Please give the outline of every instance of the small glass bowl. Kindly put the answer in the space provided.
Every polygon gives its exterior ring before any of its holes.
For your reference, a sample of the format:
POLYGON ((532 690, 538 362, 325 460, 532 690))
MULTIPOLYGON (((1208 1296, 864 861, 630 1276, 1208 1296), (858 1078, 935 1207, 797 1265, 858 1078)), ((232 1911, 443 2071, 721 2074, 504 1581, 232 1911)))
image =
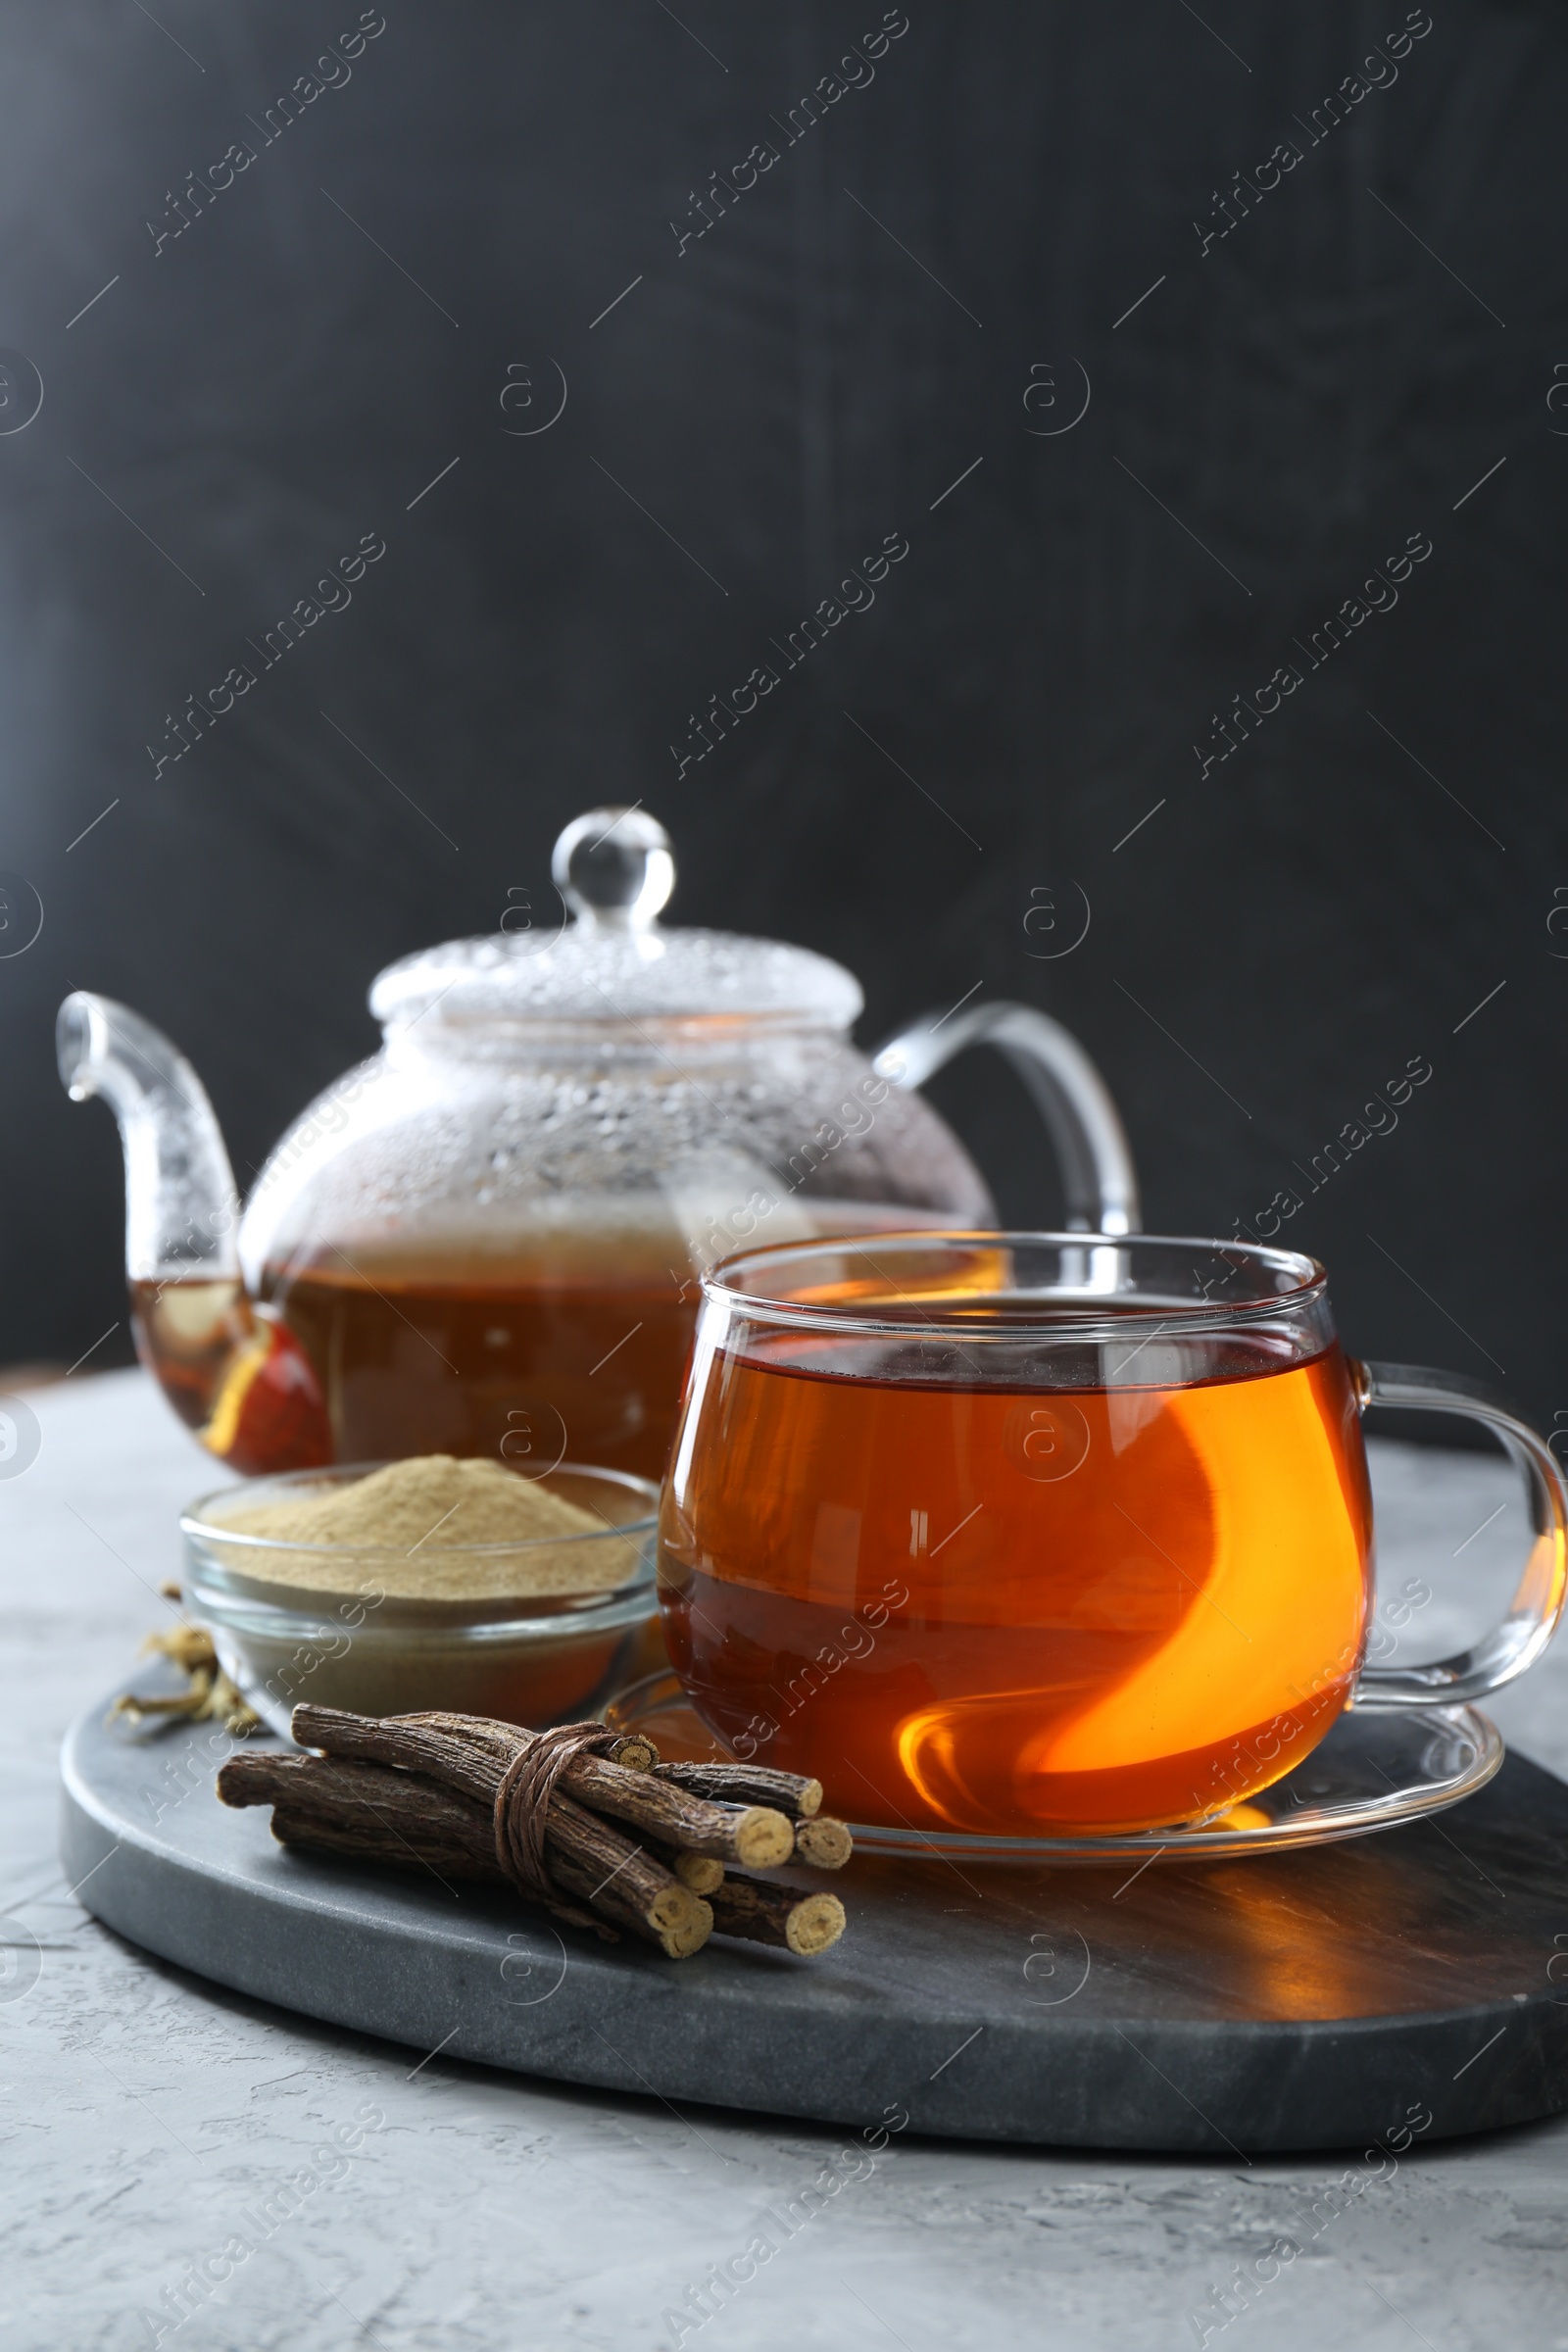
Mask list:
POLYGON ((241 1532, 232 1522, 264 1505, 315 1497, 363 1478, 382 1464, 365 1463, 251 1480, 201 1496, 182 1515, 186 1595, 192 1614, 211 1629, 220 1663, 259 1715, 286 1738, 294 1704, 307 1700, 378 1717, 429 1709, 466 1712, 535 1727, 591 1716, 620 1685, 666 1662, 658 1621, 655 1558, 658 1487, 625 1472, 563 1464, 536 1482, 607 1522, 603 1533, 501 1544, 415 1546, 449 1584, 469 1576, 488 1590, 463 1597, 416 1597, 395 1589, 409 1582, 409 1551, 340 1545, 316 1546, 241 1532), (507 1592, 508 1568, 516 1562, 519 1586, 527 1587, 530 1558, 580 1550, 589 1590, 507 1592), (625 1572, 591 1590, 597 1572, 621 1553, 625 1572), (303 1573, 319 1561, 319 1583, 303 1573))

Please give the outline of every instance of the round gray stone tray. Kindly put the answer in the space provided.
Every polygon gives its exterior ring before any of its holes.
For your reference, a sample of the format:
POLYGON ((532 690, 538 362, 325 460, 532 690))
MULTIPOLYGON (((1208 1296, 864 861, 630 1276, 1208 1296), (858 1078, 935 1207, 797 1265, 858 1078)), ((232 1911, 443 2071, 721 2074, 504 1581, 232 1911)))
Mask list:
POLYGON ((843 1942, 817 1962, 721 1938, 679 1964, 630 1942, 607 1946, 503 1895, 281 1850, 264 1810, 231 1812, 214 1800, 215 1770, 231 1743, 213 1726, 142 1734, 106 1723, 103 1703, 78 1720, 64 1745, 63 1862, 80 1897, 105 1924, 155 1954, 246 1994, 428 2052, 631 2093, 867 2127, 897 2116, 926 2133, 1046 2144, 1216 2153, 1338 2146, 1386 2136, 1424 2109, 1429 2138, 1520 2123, 1568 2105, 1568 1787, 1516 1756, 1490 1786, 1441 1817, 1351 1842, 1242 1861, 1054 1870, 860 1857, 834 1882, 851 1914, 843 1942))

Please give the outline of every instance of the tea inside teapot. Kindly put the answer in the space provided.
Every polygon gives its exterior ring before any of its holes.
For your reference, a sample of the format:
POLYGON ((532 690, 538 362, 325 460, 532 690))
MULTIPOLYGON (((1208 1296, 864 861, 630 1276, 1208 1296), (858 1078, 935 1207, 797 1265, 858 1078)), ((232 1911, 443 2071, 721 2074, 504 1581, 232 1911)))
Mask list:
MULTIPOLYGON (((427 1248, 413 1255, 389 1250, 357 1255, 354 1267, 264 1268, 261 1296, 278 1306, 322 1376, 339 1459, 383 1459, 429 1449, 497 1456, 528 1474, 547 1471, 566 1459, 661 1477, 670 1442, 699 1298, 690 1239, 672 1223, 555 1229, 531 1248, 523 1237, 508 1258, 427 1248)), ((825 1230, 864 1230, 927 1220, 892 1206, 858 1215, 836 1202, 825 1230)))
POLYGON ((661 1477, 672 1430, 670 1402, 679 1393, 693 1321, 690 1268, 659 1263, 684 1251, 672 1234, 665 1248, 586 1228, 531 1252, 521 1246, 508 1260, 425 1249, 415 1255, 371 1252, 350 1268, 264 1269, 262 1296, 277 1303, 324 1377, 337 1450, 343 1459, 385 1459, 427 1448, 499 1457, 525 1471, 546 1471, 564 1458, 661 1477))

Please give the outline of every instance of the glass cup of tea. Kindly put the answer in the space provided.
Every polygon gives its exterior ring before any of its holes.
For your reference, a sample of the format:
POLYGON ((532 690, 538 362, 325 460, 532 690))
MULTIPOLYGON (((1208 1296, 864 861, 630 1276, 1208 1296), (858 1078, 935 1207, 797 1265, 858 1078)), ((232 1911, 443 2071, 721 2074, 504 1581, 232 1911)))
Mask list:
POLYGON ((1321 1264, 1287 1250, 1201 1239, 928 1232, 785 1245, 732 1256, 709 1274, 661 1523, 660 1585, 667 1647, 695 1709, 735 1756, 820 1778, 834 1809, 868 1824, 993 1837, 1130 1834, 1222 1815, 1300 1763, 1347 1705, 1434 1705, 1479 1698, 1527 1669, 1552 1637, 1568 1581, 1568 1497, 1552 1454, 1533 1431, 1459 1376, 1352 1361, 1340 1348, 1321 1264), (1535 1535, 1508 1616, 1472 1650, 1423 1667, 1379 1669, 1362 1663, 1374 1601, 1372 1509, 1360 1418, 1372 1403, 1462 1414, 1491 1428, 1526 1475, 1535 1535))

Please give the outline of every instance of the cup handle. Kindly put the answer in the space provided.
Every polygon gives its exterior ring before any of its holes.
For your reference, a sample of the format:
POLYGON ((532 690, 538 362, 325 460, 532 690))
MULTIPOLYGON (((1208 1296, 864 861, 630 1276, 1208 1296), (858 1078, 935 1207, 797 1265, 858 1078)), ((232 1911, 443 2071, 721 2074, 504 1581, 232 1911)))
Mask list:
POLYGON ((1377 1707, 1462 1703, 1482 1697, 1520 1676, 1543 1653, 1556 1628, 1568 1590, 1568 1490, 1556 1460, 1542 1438, 1479 1385, 1458 1374, 1395 1364, 1352 1362, 1350 1368, 1361 1412, 1375 1406, 1424 1409, 1475 1419, 1495 1433, 1524 1475, 1535 1532, 1530 1552, 1507 1614, 1474 1647, 1440 1661, 1408 1668, 1362 1666, 1351 1704, 1377 1707))
POLYGON ((1137 1176, 1127 1136, 1112 1097, 1094 1061, 1067 1029, 1035 1007, 1000 1000, 959 1013, 925 1014, 887 1041, 872 1059, 877 1075, 905 1088, 917 1088, 967 1047, 989 1043, 1004 1053, 1027 1088, 1052 1139, 1062 1177, 1066 1228, 1071 1231, 1125 1233, 1141 1230, 1141 1210, 1137 1176))

